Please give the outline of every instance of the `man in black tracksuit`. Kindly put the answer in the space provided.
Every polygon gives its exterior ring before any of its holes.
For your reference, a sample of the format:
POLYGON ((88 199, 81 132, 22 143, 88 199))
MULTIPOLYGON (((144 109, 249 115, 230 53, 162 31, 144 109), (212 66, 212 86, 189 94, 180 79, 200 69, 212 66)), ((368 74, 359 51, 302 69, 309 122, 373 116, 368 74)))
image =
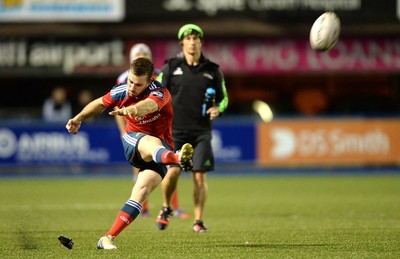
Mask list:
MULTIPOLYGON (((178 33, 178 38, 183 51, 175 57, 166 61, 157 79, 169 89, 172 95, 174 115, 173 122, 173 137, 175 150, 179 150, 186 141, 194 146, 192 178, 194 183, 194 217, 193 232, 202 233, 208 231, 203 222, 204 209, 208 191, 206 172, 214 169, 214 157, 211 145, 212 131, 212 120, 216 119, 226 108, 228 104, 228 97, 223 76, 218 65, 210 61, 202 54, 201 49, 204 33, 198 25, 188 24, 181 27, 178 33), (213 97, 210 105, 205 106, 205 97, 207 91, 213 97)), ((163 181, 163 206, 157 219, 157 227, 162 230, 168 226, 170 216, 172 212, 171 207, 171 196, 176 186, 181 171, 179 167, 171 167, 163 181)))

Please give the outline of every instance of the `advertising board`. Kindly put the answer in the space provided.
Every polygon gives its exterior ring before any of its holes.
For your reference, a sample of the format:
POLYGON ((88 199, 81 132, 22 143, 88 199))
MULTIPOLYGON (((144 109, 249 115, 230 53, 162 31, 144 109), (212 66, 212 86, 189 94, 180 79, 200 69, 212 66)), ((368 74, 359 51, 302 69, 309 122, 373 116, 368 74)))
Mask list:
POLYGON ((258 136, 257 146, 258 164, 266 166, 346 166, 369 165, 400 165, 400 143, 398 140, 400 129, 400 120, 396 119, 333 119, 331 120, 287 120, 277 121, 267 124, 259 124, 257 128, 258 136))

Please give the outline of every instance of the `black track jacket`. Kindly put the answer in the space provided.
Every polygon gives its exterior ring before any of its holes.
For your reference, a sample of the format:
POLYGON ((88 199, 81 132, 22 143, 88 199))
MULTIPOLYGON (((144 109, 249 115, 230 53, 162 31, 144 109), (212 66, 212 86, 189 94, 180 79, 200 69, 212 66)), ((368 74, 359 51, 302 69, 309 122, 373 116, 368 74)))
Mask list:
POLYGON ((212 125, 210 118, 202 116, 202 107, 206 90, 209 87, 214 88, 216 92, 215 99, 217 105, 220 113, 224 112, 228 104, 228 97, 224 79, 218 65, 209 60, 202 55, 198 66, 189 66, 184 58, 183 53, 179 53, 175 58, 167 59, 157 79, 169 89, 172 95, 174 115, 173 122, 173 130, 197 130, 201 131, 205 130, 211 131, 212 125))

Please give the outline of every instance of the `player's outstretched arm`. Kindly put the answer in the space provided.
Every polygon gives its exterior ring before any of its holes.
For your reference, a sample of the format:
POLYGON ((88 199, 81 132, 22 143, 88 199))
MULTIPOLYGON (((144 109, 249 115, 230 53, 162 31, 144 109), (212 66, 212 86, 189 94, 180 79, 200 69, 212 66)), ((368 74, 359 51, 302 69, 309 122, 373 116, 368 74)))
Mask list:
POLYGON ((137 116, 143 116, 154 112, 158 110, 158 103, 151 99, 146 99, 142 101, 141 101, 134 105, 127 107, 123 107, 119 109, 116 109, 108 113, 111 115, 116 116, 114 115, 123 116, 130 116, 128 117, 137 116))
POLYGON ((85 106, 81 112, 67 122, 66 127, 69 133, 76 134, 77 134, 82 122, 85 120, 101 113, 105 110, 105 107, 102 101, 102 98, 98 98, 89 103, 87 106, 85 106))

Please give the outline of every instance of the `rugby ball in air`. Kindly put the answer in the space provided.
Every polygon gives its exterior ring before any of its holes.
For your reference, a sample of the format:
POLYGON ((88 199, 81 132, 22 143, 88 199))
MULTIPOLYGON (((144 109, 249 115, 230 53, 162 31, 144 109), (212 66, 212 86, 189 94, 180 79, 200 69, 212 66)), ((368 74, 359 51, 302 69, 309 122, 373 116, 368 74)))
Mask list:
POLYGON ((320 16, 316 19, 311 28, 310 33, 310 44, 312 48, 317 51, 327 51, 331 49, 335 45, 338 40, 340 33, 340 27, 341 29, 340 21, 337 15, 333 12, 325 12, 320 16))

